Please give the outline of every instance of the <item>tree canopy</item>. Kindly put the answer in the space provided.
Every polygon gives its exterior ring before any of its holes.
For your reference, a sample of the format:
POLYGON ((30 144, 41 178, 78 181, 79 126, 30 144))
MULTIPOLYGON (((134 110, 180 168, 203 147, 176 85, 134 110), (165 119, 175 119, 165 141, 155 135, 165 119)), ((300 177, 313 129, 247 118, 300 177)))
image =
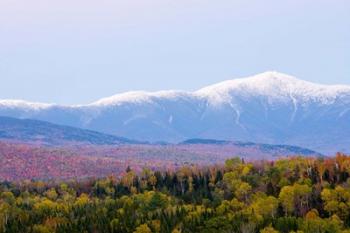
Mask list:
POLYGON ((319 158, 293 157, 271 161, 260 161, 246 162, 239 158, 230 159, 222 166, 199 167, 193 166, 183 167, 175 171, 154 171, 146 168, 141 172, 134 172, 130 166, 122 177, 111 176, 102 179, 33 181, 10 182, 0 181, 0 233, 79 233, 83 232, 100 233, 185 233, 194 232, 213 233, 217 232, 258 233, 350 233, 350 157, 339 154, 333 158, 319 158))

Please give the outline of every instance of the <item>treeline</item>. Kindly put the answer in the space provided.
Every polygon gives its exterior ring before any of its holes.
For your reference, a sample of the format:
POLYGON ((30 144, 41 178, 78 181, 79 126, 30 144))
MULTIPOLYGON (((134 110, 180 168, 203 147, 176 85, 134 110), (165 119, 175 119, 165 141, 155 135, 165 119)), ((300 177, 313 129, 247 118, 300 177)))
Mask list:
POLYGON ((129 167, 122 178, 108 177, 103 179, 57 182, 25 181, 16 183, 0 182, 0 233, 126 233, 130 232, 143 233, 181 233, 194 232, 213 233, 217 232, 258 233, 292 232, 299 233, 350 233, 350 157, 338 153, 335 158, 315 158, 297 157, 282 159, 275 161, 256 161, 248 163, 238 157, 226 161, 225 166, 214 166, 205 168, 191 167, 184 167, 175 172, 163 172, 144 169, 142 174, 137 174, 129 167))

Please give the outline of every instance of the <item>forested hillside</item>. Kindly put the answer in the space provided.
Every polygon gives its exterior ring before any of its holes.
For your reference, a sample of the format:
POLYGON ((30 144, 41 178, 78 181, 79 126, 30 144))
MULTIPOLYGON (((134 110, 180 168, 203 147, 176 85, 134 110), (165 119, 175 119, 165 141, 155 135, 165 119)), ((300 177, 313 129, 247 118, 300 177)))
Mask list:
POLYGON ((59 145, 80 144, 87 145, 85 144, 98 145, 111 145, 130 144, 141 143, 139 142, 124 138, 83 129, 60 125, 53 124, 48 122, 28 119, 20 119, 0 116, 0 139, 5 140, 16 141, 28 143, 33 143, 47 145, 59 145))
POLYGON ((32 232, 37 233, 65 232, 76 233, 84 232, 105 233, 125 233, 129 232, 144 233, 159 232, 163 233, 212 232, 263 233, 288 232, 321 233, 350 233, 350 157, 339 154, 333 158, 313 158, 297 157, 272 161, 257 161, 248 163, 239 158, 227 160, 224 166, 198 167, 183 167, 175 172, 167 171, 152 171, 145 168, 140 174, 133 171, 132 167, 127 169, 124 176, 120 178, 111 177, 78 181, 52 182, 26 181, 14 183, 4 182, 0 183, 0 233, 32 232))
POLYGON ((319 153, 302 148, 289 146, 247 143, 239 143, 229 142, 223 145, 197 143, 193 144, 189 143, 176 145, 167 144, 163 145, 149 145, 145 144, 121 145, 82 145, 46 146, 3 141, 0 140, 0 180, 15 181, 27 179, 39 180, 58 179, 66 180, 74 178, 79 179, 84 179, 90 177, 105 177, 112 174, 118 177, 122 175, 128 166, 133 167, 133 172, 141 172, 144 166, 154 170, 160 171, 177 169, 184 165, 195 164, 199 166, 206 166, 216 164, 224 164, 225 160, 231 158, 233 154, 248 160, 264 159, 269 160, 274 160, 281 157, 294 155, 296 154, 304 156, 321 156, 319 153))

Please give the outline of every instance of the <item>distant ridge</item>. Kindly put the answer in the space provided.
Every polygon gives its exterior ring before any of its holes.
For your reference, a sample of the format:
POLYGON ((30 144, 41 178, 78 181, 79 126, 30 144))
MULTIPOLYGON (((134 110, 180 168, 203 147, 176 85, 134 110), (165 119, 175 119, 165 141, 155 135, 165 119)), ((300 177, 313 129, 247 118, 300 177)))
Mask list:
POLYGON ((292 153, 294 153, 294 155, 313 156, 323 156, 322 154, 313 150, 308 149, 300 147, 287 145, 277 145, 265 144, 248 142, 230 141, 219 140, 209 139, 190 139, 184 141, 179 144, 182 145, 202 145, 233 145, 241 147, 255 147, 259 149, 259 151, 267 152, 274 151, 281 151, 281 154, 292 153))
POLYGON ((219 145, 228 144, 231 142, 229 141, 222 140, 208 139, 190 139, 186 140, 178 144, 214 144, 219 145))
POLYGON ((14 118, 0 116, 0 140, 16 141, 21 142, 42 144, 49 145, 83 144, 102 145, 134 144, 139 142, 124 138, 105 134, 89 130, 87 130, 71 127, 58 125, 43 121, 24 119, 23 120, 14 118))
POLYGON ((294 145, 318 151, 324 154, 334 154, 339 151, 346 153, 350 151, 350 86, 342 85, 322 85, 301 80, 289 75, 274 71, 270 71, 250 77, 230 80, 209 86, 194 92, 174 91, 145 92, 141 91, 134 91, 120 94, 99 100, 87 105, 65 106, 50 104, 32 103, 14 100, 0 100, 0 115, 24 119, 28 118, 46 121, 53 123, 92 130, 111 135, 120 135, 137 140, 153 142, 162 142, 178 143, 189 138, 213 138, 218 140, 237 141, 250 141, 255 143, 289 145, 294 145))

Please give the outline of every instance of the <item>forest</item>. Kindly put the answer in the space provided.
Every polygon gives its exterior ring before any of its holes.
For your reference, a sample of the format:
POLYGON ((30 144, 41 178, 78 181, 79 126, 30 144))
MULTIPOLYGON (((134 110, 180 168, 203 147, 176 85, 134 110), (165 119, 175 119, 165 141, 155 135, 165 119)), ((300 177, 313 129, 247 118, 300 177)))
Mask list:
POLYGON ((80 180, 46 180, 0 181, 0 233, 157 233, 185 233, 194 232, 213 233, 217 232, 226 233, 350 233, 350 157, 339 153, 333 157, 294 157, 282 158, 275 161, 249 161, 236 157, 227 160, 224 165, 201 166, 185 166, 173 171, 158 171, 145 168, 140 172, 135 171, 129 166, 121 177, 113 176, 80 180))

